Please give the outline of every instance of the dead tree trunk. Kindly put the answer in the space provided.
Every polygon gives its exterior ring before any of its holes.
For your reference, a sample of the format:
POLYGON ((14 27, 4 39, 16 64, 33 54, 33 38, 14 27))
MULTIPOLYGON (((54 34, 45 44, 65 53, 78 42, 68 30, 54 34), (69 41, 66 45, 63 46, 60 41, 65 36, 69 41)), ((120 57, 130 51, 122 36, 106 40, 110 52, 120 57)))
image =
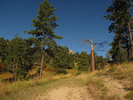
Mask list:
MULTIPOLYGON (((83 46, 84 45, 86 44, 84 43, 88 43, 88 42, 92 44, 88 46, 92 47, 91 48, 91 52, 92 64, 92 72, 96 71, 95 70, 94 55, 94 51, 93 44, 95 45, 94 46, 97 44, 103 47, 103 44, 106 43, 107 43, 107 41, 101 42, 103 43, 95 43, 91 42, 93 41, 88 39, 87 40, 83 39, 80 38, 78 41, 80 40, 84 42, 83 46)), ((99 51, 104 51, 102 50, 96 50, 99 51)))
POLYGON ((93 50, 94 52, 93 48, 93 44, 92 40, 90 40, 91 44, 91 52, 92 64, 92 72, 96 71, 95 70, 95 66, 94 59, 94 54, 93 50))

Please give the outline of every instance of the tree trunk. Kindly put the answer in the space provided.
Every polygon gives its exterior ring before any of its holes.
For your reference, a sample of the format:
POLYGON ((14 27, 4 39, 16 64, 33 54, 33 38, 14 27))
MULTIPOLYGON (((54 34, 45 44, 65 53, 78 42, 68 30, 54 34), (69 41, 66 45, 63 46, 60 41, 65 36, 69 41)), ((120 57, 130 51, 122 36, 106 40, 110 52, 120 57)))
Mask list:
POLYGON ((119 39, 119 51, 120 59, 120 63, 122 63, 121 56, 121 44, 119 39))
POLYGON ((133 45, 132 36, 131 29, 130 22, 128 22, 128 26, 130 39, 131 52, 131 57, 133 60, 133 45))
POLYGON ((15 70, 14 72, 15 64, 15 60, 14 58, 13 67, 13 78, 15 82, 15 70))
POLYGON ((92 60, 92 72, 96 71, 95 70, 94 57, 93 47, 93 43, 91 39, 90 43, 91 41, 91 54, 92 58, 91 56, 92 60))
POLYGON ((129 52, 129 48, 128 41, 127 37, 128 37, 126 33, 126 39, 127 51, 127 57, 128 63, 130 61, 129 52))
POLYGON ((41 62, 40 75, 40 79, 42 79, 42 71, 44 58, 45 50, 45 39, 46 35, 44 33, 44 37, 43 48, 42 58, 41 62))
POLYGON ((11 60, 10 63, 8 71, 8 82, 9 84, 9 80, 10 72, 9 72, 11 64, 11 60))
POLYGON ((15 83, 17 79, 17 70, 18 64, 17 66, 18 62, 18 58, 17 61, 15 71, 15 83))

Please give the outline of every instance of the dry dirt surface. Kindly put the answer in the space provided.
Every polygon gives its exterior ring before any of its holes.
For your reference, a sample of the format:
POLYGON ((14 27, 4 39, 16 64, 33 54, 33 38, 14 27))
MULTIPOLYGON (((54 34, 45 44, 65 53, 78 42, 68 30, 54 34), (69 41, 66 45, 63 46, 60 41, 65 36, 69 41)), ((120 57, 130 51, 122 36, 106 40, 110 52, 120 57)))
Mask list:
MULTIPOLYGON (((70 78, 63 81, 61 81, 59 85, 54 86, 56 84, 52 85, 55 87, 54 88, 48 89, 43 93, 42 94, 37 96, 34 100, 95 100, 95 98, 91 97, 89 93, 87 88, 89 87, 87 86, 80 86, 76 84, 80 82, 78 82, 74 81, 76 80, 76 76, 75 78, 70 78)), ((121 100, 125 100, 127 99, 123 97, 129 92, 125 90, 123 85, 118 81, 120 80, 116 80, 108 76, 101 76, 101 80, 102 79, 104 84, 108 89, 108 94, 109 96, 113 95, 117 95, 120 99, 121 100)), ((81 81, 80 83, 82 83, 81 81)))
POLYGON ((102 80, 103 80, 105 86, 109 89, 108 94, 108 95, 117 94, 120 98, 120 100, 127 100, 127 99, 123 97, 129 92, 125 90, 123 85, 121 84, 120 84, 119 80, 115 80, 108 76, 102 76, 102 80))
POLYGON ((44 97, 41 97, 41 96, 37 99, 44 100, 92 100, 88 98, 90 98, 87 91, 87 87, 73 87, 75 88, 71 87, 59 87, 59 88, 49 91, 48 92, 44 97))
POLYGON ((65 79, 67 80, 63 82, 62 80, 62 84, 58 85, 60 86, 54 86, 56 87, 47 90, 44 94, 39 95, 34 99, 37 100, 93 100, 89 94, 87 88, 87 86, 80 86, 76 84, 77 82, 75 84, 75 79, 71 78, 69 79, 65 79))

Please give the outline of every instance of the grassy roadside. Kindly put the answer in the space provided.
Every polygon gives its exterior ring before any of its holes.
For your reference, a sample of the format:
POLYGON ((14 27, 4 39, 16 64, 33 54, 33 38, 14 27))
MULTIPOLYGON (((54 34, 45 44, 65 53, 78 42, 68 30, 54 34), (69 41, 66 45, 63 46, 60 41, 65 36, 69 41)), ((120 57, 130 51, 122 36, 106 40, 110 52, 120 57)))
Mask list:
MULTIPOLYGON (((133 64, 132 62, 130 63, 124 63, 117 65, 110 66, 100 71, 96 71, 93 73, 82 73, 76 76, 77 70, 71 70, 73 69, 67 70, 68 74, 66 75, 62 75, 54 76, 53 74, 49 73, 44 73, 45 78, 44 78, 41 80, 36 79, 28 81, 23 81, 15 83, 5 84, 7 83, 0 83, 0 94, 2 99, 5 100, 14 100, 20 99, 31 100, 32 97, 33 99, 39 95, 45 95, 47 90, 51 90, 59 87, 60 86, 68 86, 73 87, 77 86, 81 87, 83 86, 87 86, 88 92, 94 100, 125 100, 127 99, 132 100, 133 98, 133 84, 132 86, 133 80, 133 73, 132 75, 133 69, 133 64), (124 95, 125 97, 121 99, 119 95, 116 93, 111 93, 110 90, 113 89, 115 90, 116 88, 112 86, 112 87, 106 85, 104 79, 106 77, 110 77, 111 79, 106 82, 108 82, 113 81, 111 82, 116 82, 123 85, 124 86, 123 90, 125 90, 129 92, 125 95, 124 95)), ((121 92, 121 90, 118 91, 121 92)))
POLYGON ((33 80, 31 79, 28 81, 19 81, 11 83, 4 82, 0 82, 0 98, 2 99, 10 95, 10 94, 13 95, 18 92, 22 90, 28 89, 28 88, 30 89, 31 88, 40 86, 51 83, 52 82, 58 81, 58 80, 67 78, 71 76, 71 74, 63 75, 58 75, 54 76, 54 74, 50 73, 44 73, 43 77, 45 77, 40 80, 39 77, 37 77, 34 79, 33 80))
MULTIPOLYGON (((65 79, 71 76, 76 74, 77 73, 78 73, 77 69, 67 69, 67 73, 69 74, 65 75, 62 74, 58 75, 54 75, 54 74, 53 72, 49 72, 43 71, 43 77, 40 81, 39 76, 35 77, 33 78, 35 79, 31 79, 27 81, 23 80, 23 81, 12 82, 14 83, 2 82, 0 80, 0 98, 3 99, 5 97, 11 95, 9 94, 14 94, 22 90, 26 89, 40 86, 51 83, 57 81, 61 79, 65 79)), ((28 75, 32 75, 32 74, 36 73, 36 69, 34 69, 30 71, 29 70, 28 75)), ((6 76, 9 74, 6 73, 1 75, 1 79, 6 76)))

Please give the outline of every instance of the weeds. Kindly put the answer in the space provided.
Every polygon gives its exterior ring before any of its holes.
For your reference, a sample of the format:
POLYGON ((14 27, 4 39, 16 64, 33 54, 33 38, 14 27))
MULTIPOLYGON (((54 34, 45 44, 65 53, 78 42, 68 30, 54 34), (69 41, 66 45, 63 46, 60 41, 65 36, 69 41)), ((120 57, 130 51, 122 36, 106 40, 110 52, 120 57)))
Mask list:
POLYGON ((109 100, 120 100, 120 97, 118 95, 114 94, 110 94, 108 97, 109 100))
POLYGON ((133 100, 133 91, 131 91, 124 97, 131 100, 133 100))
POLYGON ((111 75, 116 79, 121 80, 127 78, 133 78, 133 73, 132 75, 133 71, 133 64, 131 63, 123 62, 125 63, 119 64, 121 65, 116 65, 110 66, 109 71, 108 71, 110 74, 111 75))
POLYGON ((46 84, 51 82, 62 78, 66 78, 71 76, 71 74, 59 76, 53 77, 53 75, 49 75, 51 74, 47 75, 48 76, 44 78, 40 80, 41 79, 37 80, 37 79, 26 81, 18 81, 13 83, 9 83, 1 82, 0 85, 0 97, 3 98, 3 97, 12 93, 16 93, 14 92, 25 89, 32 87, 34 87, 46 84))

